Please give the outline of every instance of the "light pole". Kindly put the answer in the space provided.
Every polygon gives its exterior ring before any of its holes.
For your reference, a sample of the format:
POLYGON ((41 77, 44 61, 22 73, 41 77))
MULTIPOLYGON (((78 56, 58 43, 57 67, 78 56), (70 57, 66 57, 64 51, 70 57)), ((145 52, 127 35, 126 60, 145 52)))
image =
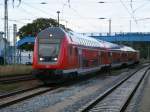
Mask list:
POLYGON ((111 18, 97 18, 100 19, 107 19, 109 23, 109 31, 108 29, 109 32, 108 33, 110 37, 111 33, 111 18))
POLYGON ((46 2, 42 2, 39 4, 48 4, 46 2))
POLYGON ((59 26, 59 17, 60 11, 57 11, 58 16, 57 14, 58 20, 58 28, 59 26))
POLYGON ((16 36, 17 32, 17 25, 15 24, 13 24, 13 38, 14 50, 14 64, 16 64, 16 38, 17 34, 16 36))
POLYGON ((111 19, 109 19, 109 37, 111 34, 111 19))
POLYGON ((99 1, 101 2, 97 2, 101 4, 106 3, 103 1, 99 1))
POLYGON ((130 34, 131 32, 132 27, 131 24, 132 26, 132 21, 130 19, 129 23, 130 21, 130 34))
POLYGON ((7 47, 6 43, 7 45, 8 33, 8 0, 4 0, 4 37, 6 40, 4 43, 4 64, 6 64, 7 50, 6 52, 7 48, 6 45, 7 47))

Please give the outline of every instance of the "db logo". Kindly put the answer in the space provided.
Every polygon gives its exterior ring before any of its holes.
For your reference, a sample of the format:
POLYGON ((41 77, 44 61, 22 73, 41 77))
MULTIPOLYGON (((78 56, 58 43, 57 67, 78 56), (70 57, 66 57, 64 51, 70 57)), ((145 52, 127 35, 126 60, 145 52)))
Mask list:
POLYGON ((48 64, 47 66, 46 64, 46 68, 49 68, 48 64))

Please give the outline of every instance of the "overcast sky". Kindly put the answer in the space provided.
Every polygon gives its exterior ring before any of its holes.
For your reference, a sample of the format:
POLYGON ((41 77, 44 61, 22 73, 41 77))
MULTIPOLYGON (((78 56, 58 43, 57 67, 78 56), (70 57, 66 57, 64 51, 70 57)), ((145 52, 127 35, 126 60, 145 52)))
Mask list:
MULTIPOLYGON (((35 19, 40 17, 57 19, 57 13, 56 13, 59 9, 60 13, 60 23, 61 23, 72 29, 77 32, 108 32, 108 20, 111 19, 112 23, 112 32, 129 32, 130 30, 130 20, 131 22, 131 31, 136 32, 149 32, 150 30, 150 0, 22 0, 22 1, 19 7, 18 6, 18 0, 15 0, 14 9, 12 3, 13 0, 8 0, 9 25, 10 31, 12 28, 12 24, 17 24, 18 28, 18 29, 22 26, 26 24, 31 22, 35 19), (105 19, 99 19, 97 18, 107 18, 105 19), (105 2, 103 3, 97 3, 99 2, 105 2), (47 4, 42 4, 42 3, 46 3, 47 4)), ((4 27, 4 0, 0 0, 0 31, 3 31, 4 27)))

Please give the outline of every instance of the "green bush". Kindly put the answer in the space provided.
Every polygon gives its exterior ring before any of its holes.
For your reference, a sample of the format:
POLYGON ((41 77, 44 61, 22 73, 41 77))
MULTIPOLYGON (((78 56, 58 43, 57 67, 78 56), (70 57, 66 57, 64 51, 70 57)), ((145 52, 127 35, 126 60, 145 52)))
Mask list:
POLYGON ((26 65, 10 65, 2 66, 1 64, 0 69, 0 77, 3 76, 16 75, 30 74, 31 74, 32 70, 32 66, 26 65))

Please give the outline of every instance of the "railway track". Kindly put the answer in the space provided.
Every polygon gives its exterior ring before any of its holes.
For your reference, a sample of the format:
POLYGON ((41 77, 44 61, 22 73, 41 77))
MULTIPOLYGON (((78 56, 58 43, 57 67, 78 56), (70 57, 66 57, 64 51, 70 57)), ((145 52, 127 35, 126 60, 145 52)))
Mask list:
POLYGON ((149 66, 141 69, 123 79, 119 82, 108 89, 103 93, 98 96, 90 102, 86 104, 87 105, 81 107, 77 112, 124 112, 130 102, 130 101, 134 95, 134 94, 140 85, 144 78, 148 75, 148 72, 150 68, 149 66))
POLYGON ((40 87, 42 87, 42 85, 39 85, 37 86, 25 89, 19 90, 17 90, 13 92, 8 93, 1 95, 0 94, 0 99, 7 98, 5 97, 10 97, 14 95, 20 94, 28 91, 36 89, 40 87))
POLYGON ((21 75, 19 76, 10 76, 4 77, 0 77, 0 84, 6 84, 18 82, 23 81, 34 80, 35 78, 31 75, 21 75))
MULTIPOLYGON (((4 108, 6 107, 17 103, 28 99, 42 94, 48 92, 49 92, 56 89, 60 88, 60 86, 58 87, 59 86, 48 87, 38 86, 40 87, 31 88, 28 90, 20 91, 19 93, 19 91, 15 93, 6 95, 4 96, 0 96, 0 109, 4 108)), ((94 100, 85 106, 83 106, 85 107, 78 110, 80 111, 88 111, 88 108, 90 111, 90 106, 93 102, 94 103, 95 100, 94 100)), ((114 90, 110 90, 106 91, 103 95, 100 95, 101 99, 103 99, 113 91, 114 90)), ((71 84, 69 83, 65 84, 64 83, 65 87, 69 85, 71 85, 77 82, 75 81, 76 82, 71 82, 71 84)), ((118 85, 119 86, 115 85, 111 88, 115 90, 115 89, 120 86, 118 85)), ((129 77, 125 77, 127 78, 123 80, 125 81, 124 82, 129 79, 126 79, 131 77, 132 77, 132 75, 129 77)), ((120 84, 121 86, 121 81, 119 82, 120 84)), ((96 102, 95 104, 97 104, 96 102)), ((94 107, 93 105, 92 107, 94 107)))
POLYGON ((0 109, 1 109, 14 104, 28 99, 45 93, 59 88, 58 86, 52 87, 45 87, 41 85, 33 88, 32 88, 20 91, 13 93, 11 93, 7 95, 0 96, 0 109))

